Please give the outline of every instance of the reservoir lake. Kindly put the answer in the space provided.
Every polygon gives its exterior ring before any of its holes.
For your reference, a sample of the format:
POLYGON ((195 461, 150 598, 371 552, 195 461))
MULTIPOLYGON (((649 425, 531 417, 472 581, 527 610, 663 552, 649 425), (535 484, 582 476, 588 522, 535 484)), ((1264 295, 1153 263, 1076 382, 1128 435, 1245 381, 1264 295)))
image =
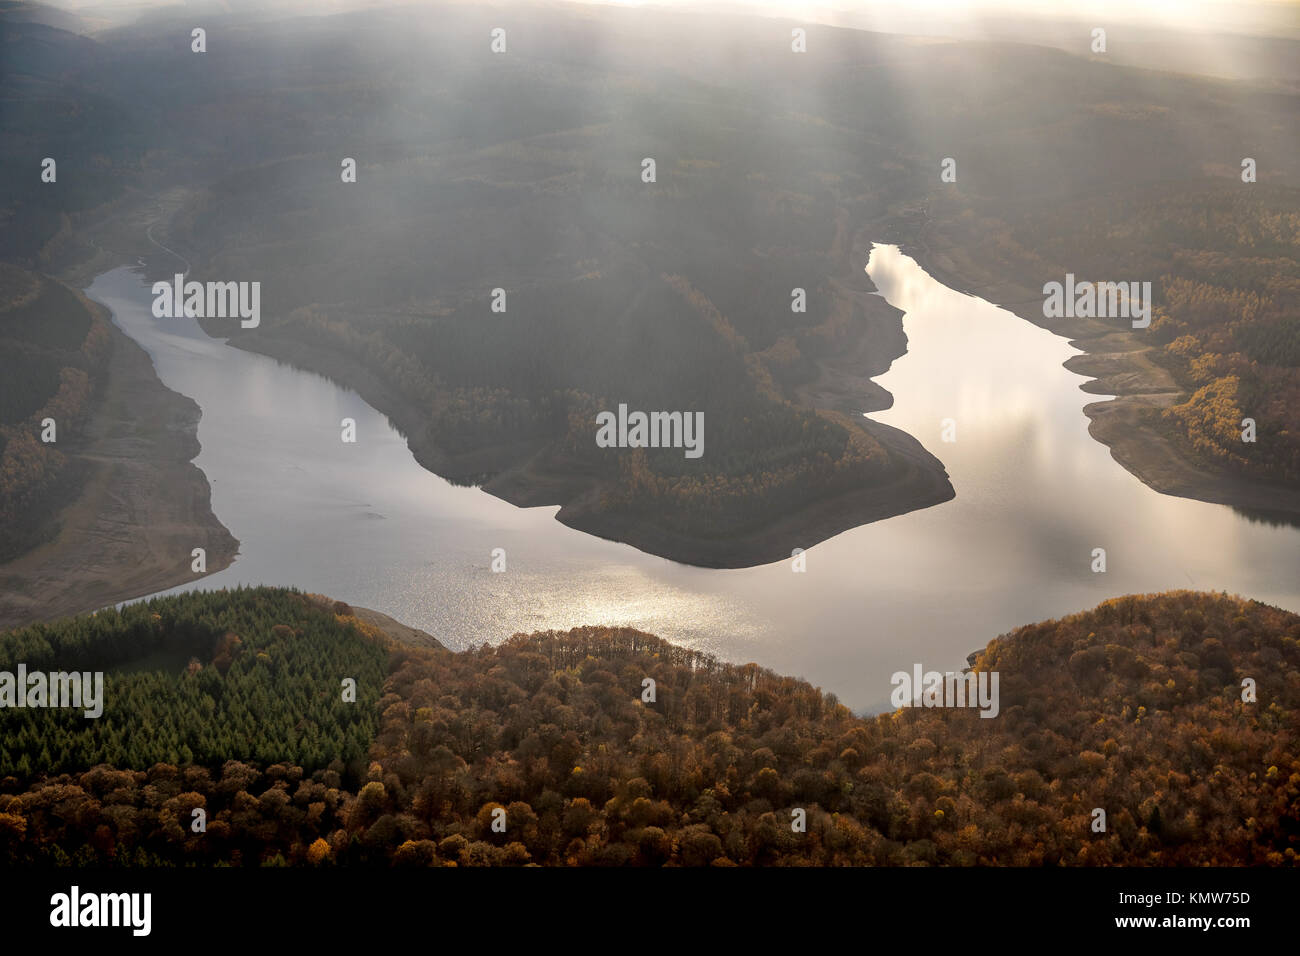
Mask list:
POLYGON ((232 566, 169 592, 253 584, 293 586, 387 613, 456 649, 500 641, 515 633, 593 624, 633 626, 732 661, 808 679, 860 713, 886 710, 894 671, 961 669, 968 653, 1017 626, 1089 609, 1108 597, 1181 588, 1231 592, 1300 612, 1300 529, 1260 522, 1225 506, 1160 495, 1127 472, 1088 434, 1082 378, 1061 366, 1076 350, 1062 339, 984 301, 946 288, 893 246, 875 245, 866 269, 881 295, 901 311, 909 349, 876 381, 894 395, 893 407, 869 416, 910 433, 945 464, 957 494, 952 501, 848 531, 806 549, 806 573, 795 573, 788 561, 739 571, 688 567, 567 528, 553 519, 558 507, 520 509, 474 488, 457 487, 420 467, 386 418, 344 387, 205 335, 193 318, 154 318, 151 289, 138 270, 122 267, 98 276, 86 293, 112 310, 115 323, 149 353, 162 383, 196 401, 202 410, 197 463, 211 483, 213 512, 241 543, 232 566), (340 420, 356 419, 357 443, 340 441, 340 420), (1092 551, 1106 549, 1107 572, 1092 572, 1092 551), (507 552, 506 572, 490 571, 494 548, 507 552), (955 421, 955 442, 942 441, 943 420, 955 421))

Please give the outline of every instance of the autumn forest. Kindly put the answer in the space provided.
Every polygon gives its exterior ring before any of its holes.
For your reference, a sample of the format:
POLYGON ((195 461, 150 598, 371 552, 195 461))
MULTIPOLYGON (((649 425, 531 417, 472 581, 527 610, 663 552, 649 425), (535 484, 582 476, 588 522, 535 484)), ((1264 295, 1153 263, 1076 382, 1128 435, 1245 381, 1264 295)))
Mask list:
POLYGON ((1293 864, 1300 841, 1300 770, 1294 670, 1300 662, 1300 617, 1247 600, 1186 592, 1115 599, 1088 612, 1003 634, 974 656, 974 668, 1001 671, 1004 717, 992 722, 952 709, 897 711, 863 719, 809 685, 752 665, 730 665, 637 631, 595 627, 527 635, 460 653, 396 643, 341 605, 290 591, 257 589, 162 599, 10 634, 0 670, 16 659, 109 669, 110 710, 101 722, 69 717, 56 732, 36 732, 30 710, 5 712, 0 760, 0 853, 9 865, 460 865, 1107 865, 1293 864), (1246 675, 1257 682, 1259 704, 1242 703, 1239 684, 1246 675), (356 703, 342 701, 339 674, 356 679, 356 703), (1106 809, 1112 826, 1099 834, 1090 826, 1095 807, 1106 809), (657 683, 654 704, 640 699, 646 677, 657 683), (794 809, 806 811, 806 832, 791 827, 794 809), (205 811, 206 833, 193 832, 194 810, 205 811))

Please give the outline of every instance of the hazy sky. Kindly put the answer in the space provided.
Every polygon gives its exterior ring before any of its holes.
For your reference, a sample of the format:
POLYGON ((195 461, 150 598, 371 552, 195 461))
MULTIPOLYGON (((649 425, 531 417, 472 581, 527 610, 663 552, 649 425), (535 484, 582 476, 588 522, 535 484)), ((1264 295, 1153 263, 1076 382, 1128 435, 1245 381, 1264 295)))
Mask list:
POLYGON ((766 14, 820 21, 845 22, 845 15, 882 23, 937 18, 960 20, 1007 16, 1089 20, 1101 25, 1110 22, 1143 22, 1182 29, 1226 29, 1236 31, 1272 30, 1282 28, 1300 29, 1300 4, 1294 0, 901 0, 701 0, 585 0, 591 2, 627 6, 724 7, 752 9, 766 14))
MULTIPOLYGON (((619 6, 666 6, 684 8, 748 9, 758 13, 821 22, 848 24, 851 20, 881 28, 907 28, 907 23, 923 23, 929 20, 961 21, 1003 16, 1087 20, 1098 23, 1143 21, 1183 29, 1223 29, 1240 32, 1300 31, 1300 0, 810 0, 590 0, 576 0, 619 6)), ((295 8, 307 12, 403 5, 424 6, 419 0, 270 0, 265 4, 248 0, 215 0, 211 6, 295 8)), ((55 7, 88 12, 97 7, 147 8, 153 6, 210 6, 203 2, 186 4, 183 0, 44 0, 55 7)))

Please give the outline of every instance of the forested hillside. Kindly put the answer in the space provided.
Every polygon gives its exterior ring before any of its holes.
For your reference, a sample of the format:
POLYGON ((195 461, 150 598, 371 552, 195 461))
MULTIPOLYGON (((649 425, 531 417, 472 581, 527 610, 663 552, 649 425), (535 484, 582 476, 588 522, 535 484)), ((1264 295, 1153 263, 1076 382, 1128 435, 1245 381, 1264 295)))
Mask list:
MULTIPOLYGON (((676 557, 646 527, 685 537, 722 541, 758 531, 818 500, 876 488, 883 501, 912 465, 880 440, 860 416, 839 418, 798 398, 820 376, 819 361, 866 349, 861 374, 884 367, 901 349, 901 336, 881 334, 890 310, 867 296, 852 244, 862 220, 883 210, 882 189, 897 173, 868 181, 860 165, 881 148, 823 128, 817 118, 791 116, 789 128, 753 111, 753 98, 649 66, 642 75, 582 61, 581 44, 631 47, 630 25, 558 11, 574 44, 535 46, 519 56, 485 57, 473 38, 487 34, 496 14, 461 8, 450 31, 415 21, 407 33, 389 15, 342 19, 393 43, 379 108, 373 110, 375 67, 357 47, 338 59, 313 58, 307 82, 331 89, 337 106, 315 117, 316 135, 257 165, 245 164, 196 193, 168 225, 168 236, 193 256, 202 274, 263 276, 267 320, 254 335, 211 321, 204 326, 239 342, 352 381, 379 378, 388 392, 362 392, 399 419, 421 461, 453 480, 478 483, 518 504, 569 504, 561 520, 676 557), (703 456, 687 459, 680 449, 597 448, 595 416, 622 403, 632 409, 702 411, 705 422, 703 456), (332 142, 384 144, 356 152, 357 182, 344 185, 332 142), (653 180, 642 181, 646 159, 654 161, 653 180)), ((285 81, 261 76, 261 49, 282 40, 241 29, 237 38, 249 84, 285 81)), ((791 542, 761 553, 715 564, 753 564, 789 555, 791 542)), ((523 37, 542 31, 535 13, 519 9, 510 18, 523 37)), ((241 105, 259 124, 289 105, 277 98, 265 106, 241 105)), ((290 40, 312 51, 328 32, 290 40)), ((949 495, 943 477, 927 504, 949 495)), ((194 93, 204 103, 214 92, 200 85, 194 93)))
POLYGON ((217 765, 227 760, 291 761, 311 769, 362 758, 377 726, 374 704, 382 681, 385 656, 378 633, 357 621, 346 629, 304 596, 278 589, 179 595, 175 597, 8 633, 0 644, 0 671, 14 672, 20 663, 32 671, 106 671, 104 714, 87 720, 81 710, 8 709, 0 713, 0 772, 29 777, 34 770, 73 770, 104 762, 134 769, 159 763, 217 765), (355 704, 343 703, 342 680, 355 681, 355 704))
POLYGON ((91 311, 75 293, 52 279, 0 263, 0 563, 16 555, 55 532, 54 513, 75 494, 84 475, 81 464, 68 456, 84 444, 81 429, 91 414, 111 345, 107 319, 91 311), (54 432, 41 423, 53 419, 54 432))
POLYGON ((39 713, 61 731, 21 743, 33 712, 5 712, 0 770, 0 858, 8 863, 314 865, 543 865, 1294 864, 1300 833, 1300 748, 1296 747, 1300 616, 1234 597, 1183 592, 1115 599, 1087 613, 1019 629, 990 643, 973 665, 1001 676, 1001 716, 986 720, 971 710, 907 709, 862 719, 812 686, 753 665, 729 665, 636 631, 595 627, 528 635, 461 653, 388 644, 340 604, 330 607, 297 593, 260 589, 170 598, 4 636, 4 665, 113 667, 105 716, 100 722, 39 713), (339 676, 357 675, 358 703, 339 702, 339 676), (128 733, 135 726, 134 708, 147 712, 148 735, 128 733), (194 808, 206 809, 206 833, 191 828, 194 808), (807 811, 806 833, 791 828, 795 808, 807 811), (1256 684, 1257 702, 1242 702, 1242 680, 1256 684), (1095 808, 1106 810, 1106 832, 1092 830, 1095 808), (642 701, 645 678, 655 680, 654 702, 642 701))
POLYGON ((16 261, 28 267, 46 269, 73 238, 74 223, 85 214, 123 196, 129 186, 138 182, 149 124, 119 99, 99 88, 92 73, 104 63, 103 48, 91 39, 71 32, 75 18, 48 7, 40 11, 25 3, 0 4, 0 141, 0 237, 0 261, 16 261), (33 14, 67 25, 67 30, 27 19, 33 14), (55 161, 52 169, 45 166, 47 158, 55 161))

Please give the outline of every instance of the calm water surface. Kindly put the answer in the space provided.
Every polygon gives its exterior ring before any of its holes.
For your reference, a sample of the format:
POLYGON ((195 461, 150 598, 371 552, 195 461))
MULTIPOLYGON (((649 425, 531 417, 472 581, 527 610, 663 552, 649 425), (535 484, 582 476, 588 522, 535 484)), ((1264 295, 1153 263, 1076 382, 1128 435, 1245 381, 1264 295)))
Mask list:
POLYGON ((125 267, 99 276, 87 292, 112 310, 116 323, 150 353, 162 382, 201 405, 199 466, 212 484, 212 509, 242 544, 232 567, 174 591, 261 583, 299 587, 388 613, 458 649, 526 631, 599 623, 632 625, 736 662, 755 661, 778 672, 805 677, 861 712, 887 708, 891 674, 916 662, 940 670, 960 668, 967 653, 1017 625, 1073 613, 1120 594, 1187 587, 1234 592, 1300 611, 1300 530, 1252 522, 1227 507, 1159 495, 1128 474, 1087 431, 1081 378, 1061 366, 1076 351, 1063 340, 981 300, 946 288, 893 246, 876 246, 866 269, 884 297, 903 312, 909 352, 876 380, 896 397, 893 408, 870 416, 909 432, 945 463, 958 496, 948 503, 845 532, 807 551, 807 573, 793 573, 788 562, 739 571, 691 568, 568 529, 553 519, 558 507, 519 509, 473 488, 456 487, 420 468, 388 421, 350 390, 208 337, 188 318, 153 318, 151 290, 138 273, 125 267), (357 420, 357 444, 341 443, 339 422, 346 416, 357 420), (491 550, 506 549, 508 572, 490 572, 491 550), (1107 573, 1089 570, 1096 546, 1107 549, 1107 573), (956 442, 941 441, 941 421, 956 421, 956 442))

